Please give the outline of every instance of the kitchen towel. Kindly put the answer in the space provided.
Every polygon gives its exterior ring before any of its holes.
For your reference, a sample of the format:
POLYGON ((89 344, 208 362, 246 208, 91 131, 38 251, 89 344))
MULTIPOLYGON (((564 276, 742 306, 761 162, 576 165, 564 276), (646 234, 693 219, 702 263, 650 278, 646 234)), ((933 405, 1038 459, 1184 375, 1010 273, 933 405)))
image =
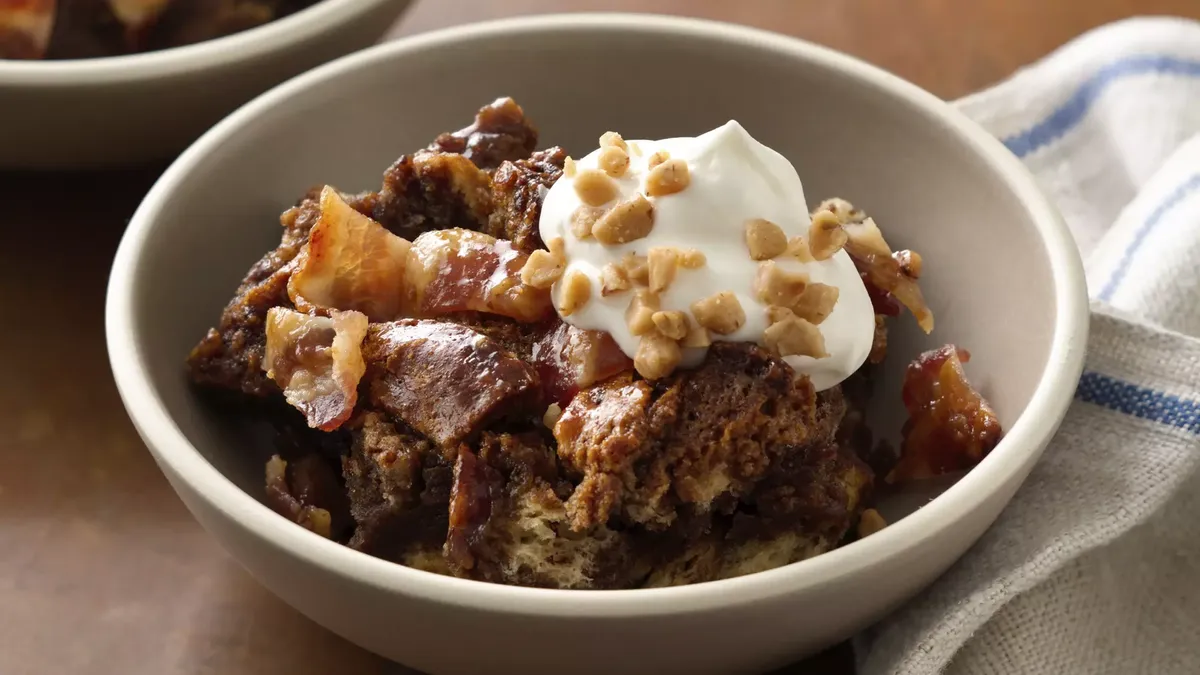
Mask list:
POLYGON ((1200 674, 1200 361, 1200 24, 1179 19, 1137 18, 1095 29, 998 85, 955 103, 1021 158, 1062 212, 1083 254, 1093 311, 1085 371, 1062 427, 1027 480, 993 526, 964 557, 924 593, 855 640, 860 675, 1200 674))

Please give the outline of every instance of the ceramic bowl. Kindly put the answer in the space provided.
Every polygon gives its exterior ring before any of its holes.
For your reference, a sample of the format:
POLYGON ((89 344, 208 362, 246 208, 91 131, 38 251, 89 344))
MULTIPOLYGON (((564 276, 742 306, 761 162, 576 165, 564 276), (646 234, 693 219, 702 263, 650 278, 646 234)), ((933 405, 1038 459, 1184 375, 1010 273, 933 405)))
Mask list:
POLYGON ((171 158, 232 110, 276 84, 323 63, 377 42, 412 0, 324 0, 304 10, 256 28, 221 38, 167 50, 103 58, 49 61, 0 60, 0 169, 62 169, 120 165, 171 158))
POLYGON ((168 479, 202 525, 263 584, 313 620, 363 647, 429 673, 752 673, 787 663, 853 634, 915 594, 950 566, 992 523, 1034 465, 1067 409, 1081 369, 1088 313, 1080 261, 1066 228, 1019 162, 998 143, 944 102, 899 78, 834 51, 770 33, 709 22, 639 15, 573 15, 518 19, 456 28, 389 43, 336 61, 274 89, 233 114, 195 143, 166 172, 134 216, 116 258, 108 296, 107 329, 112 366, 127 409, 168 479), (908 317, 893 331, 887 377, 874 398, 885 427, 900 407, 897 376, 918 351, 952 341, 972 351, 968 374, 998 411, 1008 436, 964 478, 923 498, 884 505, 898 521, 871 537, 809 560, 745 577, 668 589, 584 592, 507 587, 429 574, 369 557, 296 527, 261 504, 263 468, 252 443, 196 398, 184 377, 183 358, 219 313, 249 265, 279 240, 278 214, 311 185, 324 182, 350 191, 378 186, 381 172, 395 158, 468 121, 478 106, 502 95, 514 96, 541 128, 541 145, 561 144, 581 156, 610 128, 631 138, 694 135, 733 119, 795 163, 810 201, 837 194, 874 214, 894 248, 915 248, 925 256, 923 286, 938 322, 934 336, 925 337, 908 317))

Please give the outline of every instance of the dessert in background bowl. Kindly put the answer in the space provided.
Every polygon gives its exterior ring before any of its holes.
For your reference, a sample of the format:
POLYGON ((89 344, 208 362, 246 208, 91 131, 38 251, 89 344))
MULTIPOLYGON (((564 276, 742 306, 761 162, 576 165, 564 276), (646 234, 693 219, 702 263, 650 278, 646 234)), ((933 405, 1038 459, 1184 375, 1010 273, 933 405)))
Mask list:
POLYGON ((934 579, 980 535, 1015 491, 1066 411, 1081 366, 1087 307, 1077 255, 1065 229, 1018 163, 997 143, 934 97, 857 61, 780 36, 711 23, 643 16, 576 15, 515 20, 445 31, 377 48, 296 79, 241 109, 186 152, 146 197, 118 252, 109 294, 108 336, 116 380, 128 409, 169 480, 201 522, 264 584, 321 624, 373 650, 429 673, 542 671, 679 673, 760 671, 789 662, 863 627, 934 579), (950 402, 975 401, 973 389, 987 400, 1005 436, 955 484, 936 483, 918 506, 860 486, 887 482, 932 485, 921 477, 970 466, 992 441, 937 455, 908 451, 974 438, 950 402), (899 430, 911 411, 901 462, 887 468, 857 430, 899 430), (537 135, 514 104, 501 100, 461 133, 440 133, 479 103, 508 93, 537 121, 537 135), (665 447, 695 454, 694 471, 644 471, 665 447), (187 378, 179 360, 195 347, 187 378), (603 564, 614 550, 626 563, 603 564))
POLYGON ((376 42, 411 3, 403 0, 0 0, 0 165, 0 169, 69 169, 120 165, 171 158, 222 117, 266 89, 308 69, 376 42))
POLYGON ((176 47, 228 35, 262 25, 313 4, 319 0, 105 0, 0 0, 0 59, 71 59, 104 57, 176 47))

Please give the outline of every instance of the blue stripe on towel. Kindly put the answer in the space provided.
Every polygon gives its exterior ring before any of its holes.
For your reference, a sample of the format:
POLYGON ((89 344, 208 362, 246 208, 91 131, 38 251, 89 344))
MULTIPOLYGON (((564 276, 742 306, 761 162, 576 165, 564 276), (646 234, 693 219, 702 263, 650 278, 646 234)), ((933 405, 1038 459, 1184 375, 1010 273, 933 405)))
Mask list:
POLYGON ((1116 81, 1129 77, 1146 74, 1159 74, 1189 77, 1200 77, 1200 61, 1161 55, 1138 55, 1114 62, 1100 69, 1085 81, 1066 102, 1042 121, 1025 131, 1002 140, 1017 157, 1023 157, 1051 143, 1079 124, 1106 87, 1116 81))
POLYGON ((1167 393, 1135 385, 1100 373, 1090 371, 1083 373, 1075 395, 1077 399, 1132 416, 1179 428, 1195 434, 1200 434, 1200 402, 1181 398, 1167 393))
POLYGON ((1101 301, 1109 302, 1128 271, 1133 258, 1148 236, 1159 224, 1171 210, 1200 188, 1200 173, 1191 176, 1188 180, 1181 184, 1162 201, 1154 210, 1134 235, 1129 245, 1123 253, 1109 280, 1105 285, 1098 296, 1101 301))

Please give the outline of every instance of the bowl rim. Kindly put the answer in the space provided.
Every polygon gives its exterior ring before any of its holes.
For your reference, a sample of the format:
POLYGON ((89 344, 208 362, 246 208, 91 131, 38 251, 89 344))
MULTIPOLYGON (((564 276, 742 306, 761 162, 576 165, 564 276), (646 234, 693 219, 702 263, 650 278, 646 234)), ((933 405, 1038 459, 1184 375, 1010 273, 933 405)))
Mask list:
POLYGON ((0 86, 19 86, 31 88, 91 86, 165 78, 196 71, 198 65, 208 68, 221 68, 241 62, 249 62, 293 44, 304 43, 321 34, 333 31, 373 8, 395 2, 405 4, 407 0, 320 0, 314 4, 282 18, 240 32, 187 45, 140 53, 94 58, 51 60, 20 60, 0 59, 0 86))
POLYGON ((196 141, 160 177, 134 215, 116 253, 106 303, 106 337, 115 380, 128 413, 154 456, 214 509, 263 540, 310 565, 387 593, 491 613, 558 618, 603 618, 668 616, 743 606, 856 577, 892 557, 924 545, 1015 479, 1022 480, 1066 414, 1082 369, 1090 314, 1081 258, 1065 223, 1017 158, 992 136, 944 101, 897 76, 848 55, 798 39, 758 29, 701 19, 625 13, 573 13, 502 19, 453 27, 385 43, 334 61, 277 86, 240 108, 196 141), (527 588, 467 580, 415 570, 353 550, 286 521, 220 473, 184 436, 151 386, 148 366, 133 336, 138 314, 134 301, 138 261, 148 253, 145 244, 165 201, 198 162, 244 125, 278 103, 342 74, 425 50, 444 48, 479 39, 513 34, 530 35, 569 31, 644 31, 769 48, 784 57, 810 63, 855 79, 918 107, 986 161, 1026 209, 1046 249, 1051 266, 1056 312, 1051 348, 1044 371, 1025 409, 998 446, 972 471, 925 506, 873 536, 804 561, 741 577, 671 588, 588 591, 527 588))

